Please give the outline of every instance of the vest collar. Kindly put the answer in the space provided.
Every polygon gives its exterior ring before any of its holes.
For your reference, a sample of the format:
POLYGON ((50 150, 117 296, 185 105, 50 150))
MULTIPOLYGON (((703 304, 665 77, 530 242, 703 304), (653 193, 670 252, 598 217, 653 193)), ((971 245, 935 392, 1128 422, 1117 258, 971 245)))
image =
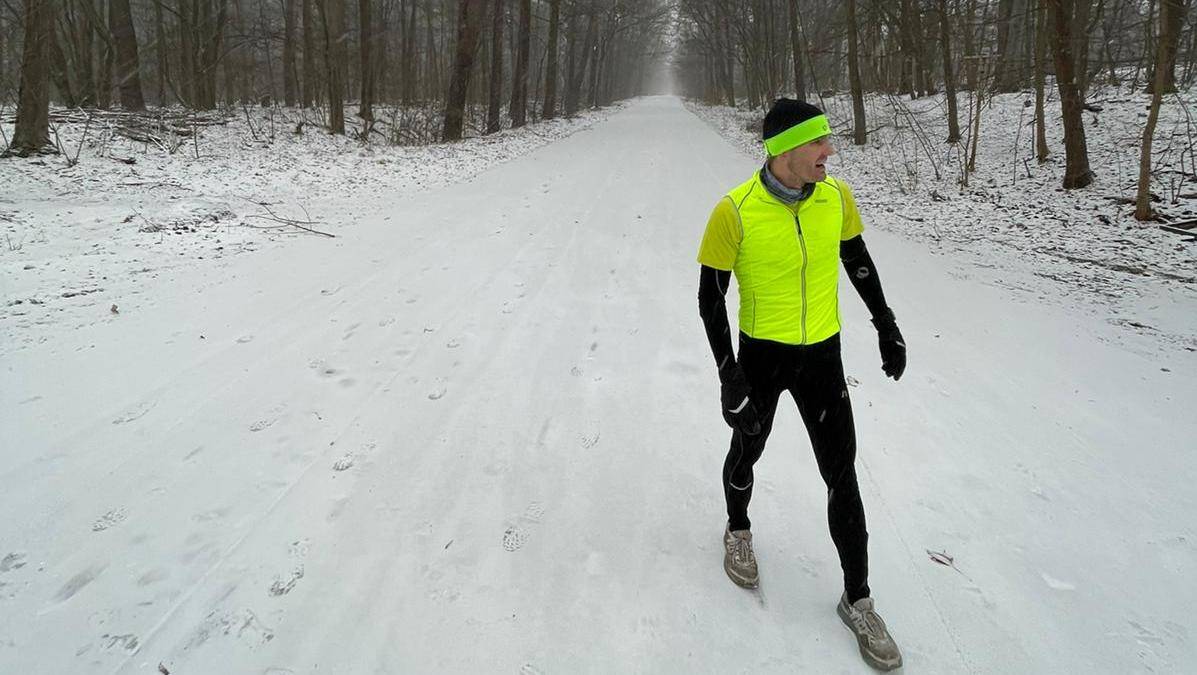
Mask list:
POLYGON ((815 189, 815 184, 811 183, 804 184, 800 189, 792 189, 782 183, 772 172, 766 162, 762 167, 758 175, 760 181, 770 196, 782 203, 791 207, 808 198, 812 195, 815 189))

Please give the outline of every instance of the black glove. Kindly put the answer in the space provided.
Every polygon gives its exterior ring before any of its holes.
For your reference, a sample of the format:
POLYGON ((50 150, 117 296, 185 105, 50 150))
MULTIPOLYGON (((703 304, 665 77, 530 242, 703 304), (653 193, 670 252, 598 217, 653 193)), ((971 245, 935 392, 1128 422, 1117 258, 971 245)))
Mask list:
POLYGON ((761 429, 757 411, 750 398, 750 389, 743 371, 737 363, 727 369, 726 374, 721 373, 721 394, 722 414, 727 424, 733 429, 749 435, 757 435, 761 429))
POLYGON ((906 367, 906 346, 903 338, 897 326, 892 310, 887 308, 883 314, 873 318, 872 322, 878 331, 880 352, 882 360, 882 369, 887 376, 892 377, 895 381, 899 380, 906 367))

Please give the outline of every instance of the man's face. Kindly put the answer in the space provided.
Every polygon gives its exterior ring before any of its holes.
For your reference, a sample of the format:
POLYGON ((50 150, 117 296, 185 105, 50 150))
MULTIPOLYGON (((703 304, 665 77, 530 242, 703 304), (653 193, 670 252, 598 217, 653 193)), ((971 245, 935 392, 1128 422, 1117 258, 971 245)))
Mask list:
POLYGON ((794 148, 778 156, 775 160, 782 164, 785 172, 792 178, 797 179, 801 184, 812 183, 824 180, 827 176, 825 165, 826 160, 835 153, 831 140, 831 136, 825 136, 794 148))

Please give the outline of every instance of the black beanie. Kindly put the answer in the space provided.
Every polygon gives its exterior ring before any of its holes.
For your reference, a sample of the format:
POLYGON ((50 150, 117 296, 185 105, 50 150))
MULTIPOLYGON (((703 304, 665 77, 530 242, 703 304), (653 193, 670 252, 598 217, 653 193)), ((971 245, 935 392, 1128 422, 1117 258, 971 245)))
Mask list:
POLYGON ((788 98, 779 98, 773 104, 765 116, 762 127, 763 137, 766 140, 783 132, 792 127, 824 113, 815 106, 806 102, 788 98))

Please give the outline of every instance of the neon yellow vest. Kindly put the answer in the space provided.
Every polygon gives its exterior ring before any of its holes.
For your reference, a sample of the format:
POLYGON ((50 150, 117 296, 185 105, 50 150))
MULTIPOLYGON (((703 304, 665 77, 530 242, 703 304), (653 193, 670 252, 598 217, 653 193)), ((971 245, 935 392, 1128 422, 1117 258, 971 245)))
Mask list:
POLYGON ((756 172, 751 179, 728 193, 740 219, 743 236, 733 269, 740 289, 739 329, 751 337, 789 344, 815 344, 839 333, 838 286, 839 250, 843 220, 843 203, 834 178, 817 183, 812 195, 798 204, 795 210, 771 196, 756 172))

